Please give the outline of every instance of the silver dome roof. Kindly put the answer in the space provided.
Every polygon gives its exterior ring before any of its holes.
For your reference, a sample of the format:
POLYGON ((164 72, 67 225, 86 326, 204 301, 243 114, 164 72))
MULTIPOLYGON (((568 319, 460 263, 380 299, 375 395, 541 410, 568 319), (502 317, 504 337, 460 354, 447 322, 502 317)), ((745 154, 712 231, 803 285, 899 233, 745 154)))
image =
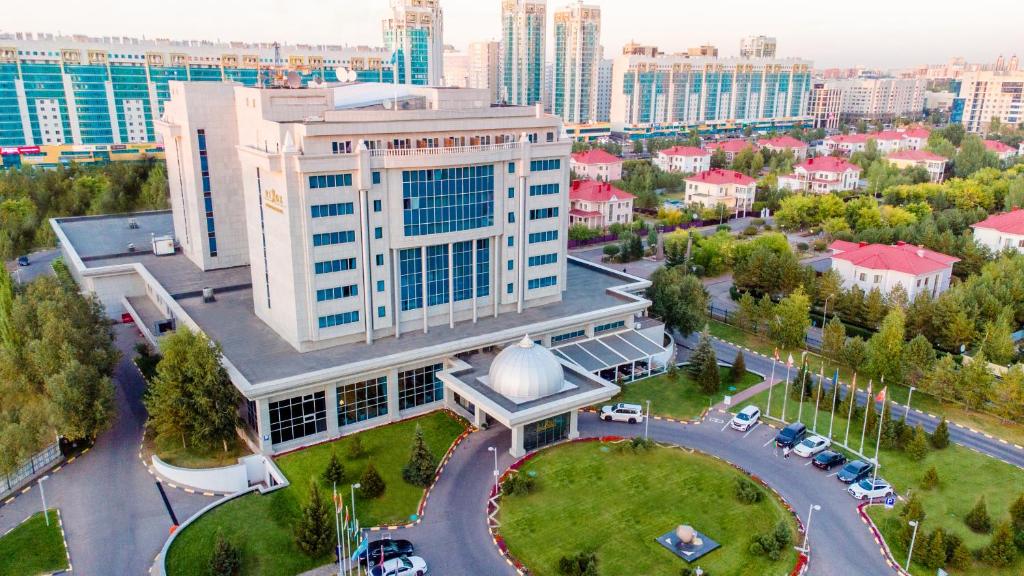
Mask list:
POLYGON ((552 352, 543 346, 537 345, 527 335, 516 345, 507 347, 498 354, 492 362, 488 375, 488 385, 503 396, 520 403, 548 396, 561 391, 565 386, 563 367, 552 352))

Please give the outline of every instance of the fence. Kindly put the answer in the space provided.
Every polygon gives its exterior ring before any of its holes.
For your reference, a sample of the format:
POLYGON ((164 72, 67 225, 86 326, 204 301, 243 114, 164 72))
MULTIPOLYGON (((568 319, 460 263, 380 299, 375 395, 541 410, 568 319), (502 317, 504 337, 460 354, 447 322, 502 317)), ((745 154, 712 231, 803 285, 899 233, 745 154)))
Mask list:
MULTIPOLYGON (((708 310, 710 319, 711 318, 733 326, 737 326, 731 322, 736 313, 724 308, 716 307, 712 302, 708 310)), ((815 352, 821 352, 822 343, 820 339, 810 334, 805 334, 805 349, 815 352)))
POLYGON ((37 474, 47 468, 62 457, 58 442, 55 442, 33 456, 24 464, 8 476, 0 476, 0 499, 19 489, 37 474))
MULTIPOLYGON (((587 239, 580 240, 568 239, 568 248, 571 249, 616 241, 620 238, 613 234, 606 234, 587 239)), ((676 225, 657 227, 659 233, 669 233, 677 230, 695 228, 719 224, 718 220, 708 221, 697 220, 676 225)), ((641 236, 646 236, 649 230, 645 227, 635 232, 641 236)))

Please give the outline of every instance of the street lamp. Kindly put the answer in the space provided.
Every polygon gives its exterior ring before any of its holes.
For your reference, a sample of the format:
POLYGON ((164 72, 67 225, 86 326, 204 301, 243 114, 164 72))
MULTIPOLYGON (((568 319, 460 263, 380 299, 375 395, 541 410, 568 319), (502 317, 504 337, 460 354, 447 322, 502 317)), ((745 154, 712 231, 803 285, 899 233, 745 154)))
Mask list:
MULTIPOLYGON (((351 502, 353 522, 353 526, 358 526, 358 522, 356 514, 355 497, 355 490, 361 488, 361 483, 355 483, 350 486, 351 502)), ((358 534, 355 534, 355 544, 358 548, 360 539, 358 534)), ((360 569, 357 558, 356 569, 358 574, 360 569)), ((369 561, 368 550, 367 552, 367 561, 369 561)))
POLYGON ((648 438, 648 429, 650 417, 650 406, 651 402, 648 398, 646 401, 646 415, 644 425, 645 423, 644 432, 644 439, 647 440, 648 438))
POLYGON ((50 477, 46 475, 38 479, 38 482, 42 500, 42 505, 46 526, 49 526, 48 513, 45 496, 45 492, 43 482, 50 477))
POLYGON ((494 466, 493 470, 494 482, 494 495, 497 496, 499 489, 498 481, 499 477, 499 473, 497 459, 497 449, 493 446, 489 446, 488 451, 492 452, 494 456, 494 466))
POLYGON ((802 551, 805 555, 809 550, 808 546, 809 542, 809 536, 811 524, 812 516, 814 511, 820 511, 821 508, 820 505, 812 504, 809 509, 807 520, 807 526, 805 532, 805 537, 802 551))
POLYGON ((916 388, 912 385, 909 389, 908 397, 906 407, 905 419, 909 416, 910 406, 912 395, 916 388))
MULTIPOLYGON (((823 311, 823 315, 822 330, 824 330, 826 322, 827 314, 827 306, 829 301, 835 294, 829 294, 826 298, 824 304, 823 311)), ((823 335, 824 338, 824 332, 823 335)))
POLYGON ((912 539, 910 545, 905 569, 909 572, 910 564, 912 556, 913 549, 919 524, 919 522, 915 520, 909 521, 909 525, 913 527, 912 539))

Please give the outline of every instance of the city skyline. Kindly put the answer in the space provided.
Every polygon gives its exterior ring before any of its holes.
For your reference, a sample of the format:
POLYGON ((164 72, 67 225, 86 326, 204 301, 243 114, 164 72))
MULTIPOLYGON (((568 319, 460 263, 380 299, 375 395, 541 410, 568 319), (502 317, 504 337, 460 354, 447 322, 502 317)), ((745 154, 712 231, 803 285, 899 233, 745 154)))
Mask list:
MULTIPOLYGON (((778 38, 778 57, 802 57, 814 61, 815 68, 848 67, 900 68, 945 62, 956 56, 972 62, 986 63, 1024 51, 1014 44, 1013 18, 985 18, 1001 4, 996 0, 983 0, 970 14, 955 9, 952 0, 930 2, 930 26, 923 27, 913 24, 920 8, 916 2, 882 4, 881 0, 870 0, 857 10, 887 14, 875 29, 825 25, 829 22, 842 22, 848 7, 821 4, 811 11, 794 1, 786 0, 773 6, 773 12, 765 15, 756 2, 740 1, 725 22, 721 8, 715 5, 681 5, 663 0, 647 0, 645 12, 678 16, 678 22, 662 30, 646 27, 633 6, 618 0, 590 2, 601 8, 604 22, 601 40, 607 57, 616 56, 627 41, 656 45, 667 52, 684 51, 690 46, 713 44, 724 58, 738 54, 741 37, 760 33, 778 38), (964 35, 963 29, 978 32, 964 35)), ((381 46, 381 22, 390 9, 387 0, 375 0, 364 8, 321 0, 304 0, 301 4, 309 10, 295 11, 295 4, 276 0, 255 0, 244 5, 231 1, 209 4, 183 0, 178 6, 187 12, 207 14, 206 18, 185 20, 153 17, 153 12, 142 5, 127 5, 109 0, 98 0, 87 14, 75 9, 70 1, 57 0, 56 9, 44 12, 23 10, 6 14, 4 32, 27 32, 206 40, 381 46), (324 15, 314 20, 322 24, 310 27, 309 11, 324 15)), ((470 42, 500 37, 500 1, 443 0, 445 43, 464 51, 470 42)), ((567 3, 548 1, 548 29, 554 11, 567 3)), ((552 59, 552 48, 549 44, 547 59, 552 59)))

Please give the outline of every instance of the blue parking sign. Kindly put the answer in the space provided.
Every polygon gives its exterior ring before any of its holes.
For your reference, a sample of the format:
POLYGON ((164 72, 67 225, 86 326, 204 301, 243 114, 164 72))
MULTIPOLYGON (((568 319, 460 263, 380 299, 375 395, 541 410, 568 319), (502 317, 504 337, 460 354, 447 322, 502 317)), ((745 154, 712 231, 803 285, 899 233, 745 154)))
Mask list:
POLYGON ((885 503, 884 502, 885 506, 886 509, 890 509, 894 508, 896 500, 895 496, 886 496, 885 503))

